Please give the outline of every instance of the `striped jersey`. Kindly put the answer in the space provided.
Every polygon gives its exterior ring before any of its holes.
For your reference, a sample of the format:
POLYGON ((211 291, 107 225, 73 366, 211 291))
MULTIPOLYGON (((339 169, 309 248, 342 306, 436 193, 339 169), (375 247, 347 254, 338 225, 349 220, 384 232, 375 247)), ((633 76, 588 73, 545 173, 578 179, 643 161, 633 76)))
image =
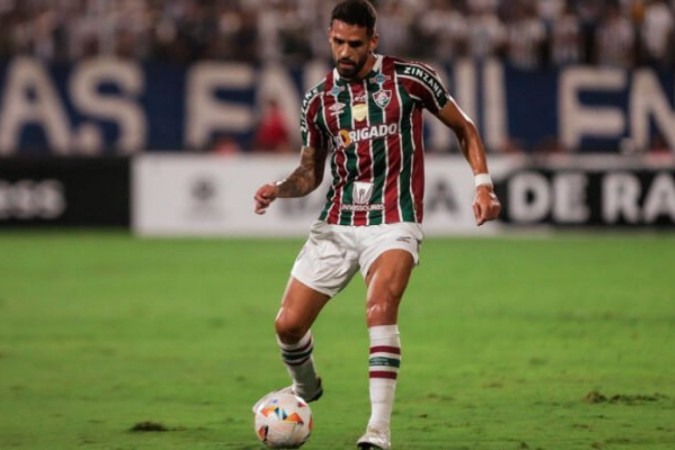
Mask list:
POLYGON ((332 152, 330 162, 332 181, 319 219, 331 224, 362 226, 402 222, 422 222, 423 214, 424 177, 423 108, 435 114, 446 105, 450 97, 435 71, 427 65, 387 56, 377 55, 375 65, 364 79, 348 80, 341 78, 335 69, 305 95, 302 106, 301 129, 303 146, 328 149, 332 152))

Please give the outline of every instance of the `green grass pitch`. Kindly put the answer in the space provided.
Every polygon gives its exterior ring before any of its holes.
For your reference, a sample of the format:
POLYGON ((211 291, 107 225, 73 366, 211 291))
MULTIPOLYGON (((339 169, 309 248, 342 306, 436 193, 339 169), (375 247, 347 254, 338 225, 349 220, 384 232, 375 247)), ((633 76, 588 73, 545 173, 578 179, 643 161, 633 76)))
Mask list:
MULTIPOLYGON (((289 270, 303 240, 139 239, 123 233, 0 233, 0 450, 153 450, 260 449, 252 427, 251 405, 265 392, 289 383, 275 344, 272 324, 289 270), (164 431, 129 431, 148 421, 164 431)), ((675 449, 675 234, 567 234, 550 237, 430 238, 423 244, 421 265, 415 272, 401 309, 403 360, 392 430, 394 449, 488 450, 675 449)), ((367 336, 364 320, 364 283, 357 277, 349 288, 330 303, 315 326, 315 358, 327 392, 313 407, 316 428, 305 449, 351 449, 363 430, 369 414, 367 383, 367 336)))

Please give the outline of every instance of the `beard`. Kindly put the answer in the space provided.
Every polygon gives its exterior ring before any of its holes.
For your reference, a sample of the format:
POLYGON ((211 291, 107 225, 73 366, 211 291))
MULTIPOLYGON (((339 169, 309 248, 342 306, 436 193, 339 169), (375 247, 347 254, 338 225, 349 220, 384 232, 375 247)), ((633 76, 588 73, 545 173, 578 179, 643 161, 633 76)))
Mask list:
POLYGON ((358 61, 354 61, 346 59, 336 60, 336 67, 339 75, 343 78, 349 79, 354 78, 358 75, 365 65, 369 56, 366 54, 358 61))

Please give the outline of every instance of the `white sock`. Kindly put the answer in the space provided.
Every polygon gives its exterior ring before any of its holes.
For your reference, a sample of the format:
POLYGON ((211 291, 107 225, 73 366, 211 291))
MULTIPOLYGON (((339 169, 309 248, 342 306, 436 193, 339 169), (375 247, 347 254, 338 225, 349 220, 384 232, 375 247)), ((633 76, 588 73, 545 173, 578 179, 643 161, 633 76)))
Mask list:
POLYGON ((371 406, 371 415, 368 425, 380 428, 389 428, 395 395, 396 384, 401 360, 401 348, 399 331, 397 325, 384 325, 369 328, 370 341, 369 364, 369 383, 371 406))
POLYGON ((318 382, 312 354, 313 352, 313 340, 311 331, 308 331, 299 342, 292 344, 286 344, 281 342, 277 335, 277 341, 280 347, 282 360, 286 367, 288 372, 292 379, 295 392, 306 400, 310 400, 304 395, 312 395, 317 386, 318 382))

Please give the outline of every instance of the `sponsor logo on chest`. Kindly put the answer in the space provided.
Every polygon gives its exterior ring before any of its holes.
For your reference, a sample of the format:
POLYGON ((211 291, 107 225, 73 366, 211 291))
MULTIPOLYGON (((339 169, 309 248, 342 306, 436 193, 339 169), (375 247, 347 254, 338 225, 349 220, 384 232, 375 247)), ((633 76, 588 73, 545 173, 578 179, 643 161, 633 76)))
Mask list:
POLYGON ((343 129, 339 130, 338 135, 334 137, 334 139, 337 145, 343 147, 347 147, 352 144, 366 140, 370 140, 398 134, 399 130, 398 123, 392 123, 390 124, 385 124, 375 125, 354 130, 349 130, 343 129))
POLYGON ((380 211, 384 209, 384 205, 381 203, 370 204, 372 198, 374 186, 373 182, 364 182, 354 181, 352 188, 352 204, 341 204, 340 209, 344 211, 361 211, 365 212, 372 211, 380 211))

